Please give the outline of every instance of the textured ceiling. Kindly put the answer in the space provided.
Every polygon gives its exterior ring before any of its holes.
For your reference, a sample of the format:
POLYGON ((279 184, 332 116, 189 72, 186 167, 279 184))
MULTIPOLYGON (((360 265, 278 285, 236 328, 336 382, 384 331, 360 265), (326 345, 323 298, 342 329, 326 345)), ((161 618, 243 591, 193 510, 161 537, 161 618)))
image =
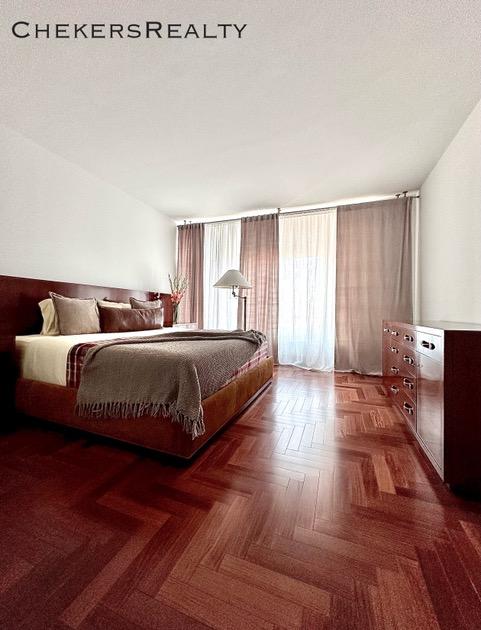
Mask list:
POLYGON ((308 204, 367 194, 380 194, 418 187, 481 96, 481 2, 477 0, 343 0, 181 1, 43 2, 3 0, 2 7, 1 122, 172 217, 219 216, 259 208, 308 204), (141 23, 147 20, 187 24, 248 23, 242 37, 212 40, 179 39, 79 40, 14 39, 9 28, 17 19, 37 23, 141 23))

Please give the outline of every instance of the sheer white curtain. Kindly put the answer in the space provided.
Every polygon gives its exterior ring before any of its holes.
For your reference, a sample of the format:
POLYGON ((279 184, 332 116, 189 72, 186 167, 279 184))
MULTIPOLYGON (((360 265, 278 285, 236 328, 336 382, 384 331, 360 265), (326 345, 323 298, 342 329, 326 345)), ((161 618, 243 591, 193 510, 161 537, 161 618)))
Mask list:
POLYGON ((233 297, 229 289, 212 288, 213 286, 228 269, 239 269, 240 259, 241 221, 234 221, 205 224, 204 241, 204 328, 211 329, 237 329, 238 299, 233 297))
POLYGON ((305 368, 319 370, 334 370, 336 267, 336 218, 337 212, 335 208, 307 214, 281 214, 279 218, 279 363, 294 365, 305 368))

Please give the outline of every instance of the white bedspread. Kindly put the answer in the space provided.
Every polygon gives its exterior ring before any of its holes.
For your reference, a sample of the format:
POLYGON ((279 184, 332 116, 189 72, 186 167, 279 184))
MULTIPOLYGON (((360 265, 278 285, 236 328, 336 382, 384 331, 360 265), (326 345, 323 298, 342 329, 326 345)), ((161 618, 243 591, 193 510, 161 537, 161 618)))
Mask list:
POLYGON ((26 379, 35 380, 58 385, 66 386, 66 369, 68 354, 71 348, 78 344, 127 337, 140 337, 173 332, 173 328, 166 328, 147 331, 141 331, 121 333, 104 333, 73 335, 50 336, 40 335, 16 336, 16 353, 20 376, 26 379))

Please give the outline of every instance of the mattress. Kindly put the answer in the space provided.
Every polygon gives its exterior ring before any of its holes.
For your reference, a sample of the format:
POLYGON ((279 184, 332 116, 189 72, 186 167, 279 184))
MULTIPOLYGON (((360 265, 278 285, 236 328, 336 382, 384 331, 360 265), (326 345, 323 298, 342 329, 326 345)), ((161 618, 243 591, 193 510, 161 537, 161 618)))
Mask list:
MULTIPOLYGON (((49 336, 41 335, 16 336, 16 351, 18 368, 20 377, 25 379, 75 388, 79 387, 84 360, 89 349, 95 345, 113 339, 135 338, 173 333, 171 327, 158 330, 129 332, 125 333, 102 333, 75 335, 49 336)), ((245 364, 238 369, 227 383, 256 366, 264 359, 268 357, 267 344, 263 344, 245 364)))

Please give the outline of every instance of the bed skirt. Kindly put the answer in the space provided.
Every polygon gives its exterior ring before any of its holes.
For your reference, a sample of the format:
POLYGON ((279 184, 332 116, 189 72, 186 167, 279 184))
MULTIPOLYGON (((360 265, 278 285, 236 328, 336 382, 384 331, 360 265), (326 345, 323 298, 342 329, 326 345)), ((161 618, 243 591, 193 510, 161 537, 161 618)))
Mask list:
POLYGON ((271 381, 273 373, 273 358, 267 358, 204 400, 202 404, 204 412, 205 433, 194 440, 182 430, 179 424, 173 423, 169 417, 152 417, 146 416, 133 419, 99 419, 78 417, 74 412, 76 401, 77 389, 19 378, 16 388, 16 408, 18 412, 29 416, 146 448, 185 459, 189 459, 227 423, 243 411, 267 386, 271 381))

